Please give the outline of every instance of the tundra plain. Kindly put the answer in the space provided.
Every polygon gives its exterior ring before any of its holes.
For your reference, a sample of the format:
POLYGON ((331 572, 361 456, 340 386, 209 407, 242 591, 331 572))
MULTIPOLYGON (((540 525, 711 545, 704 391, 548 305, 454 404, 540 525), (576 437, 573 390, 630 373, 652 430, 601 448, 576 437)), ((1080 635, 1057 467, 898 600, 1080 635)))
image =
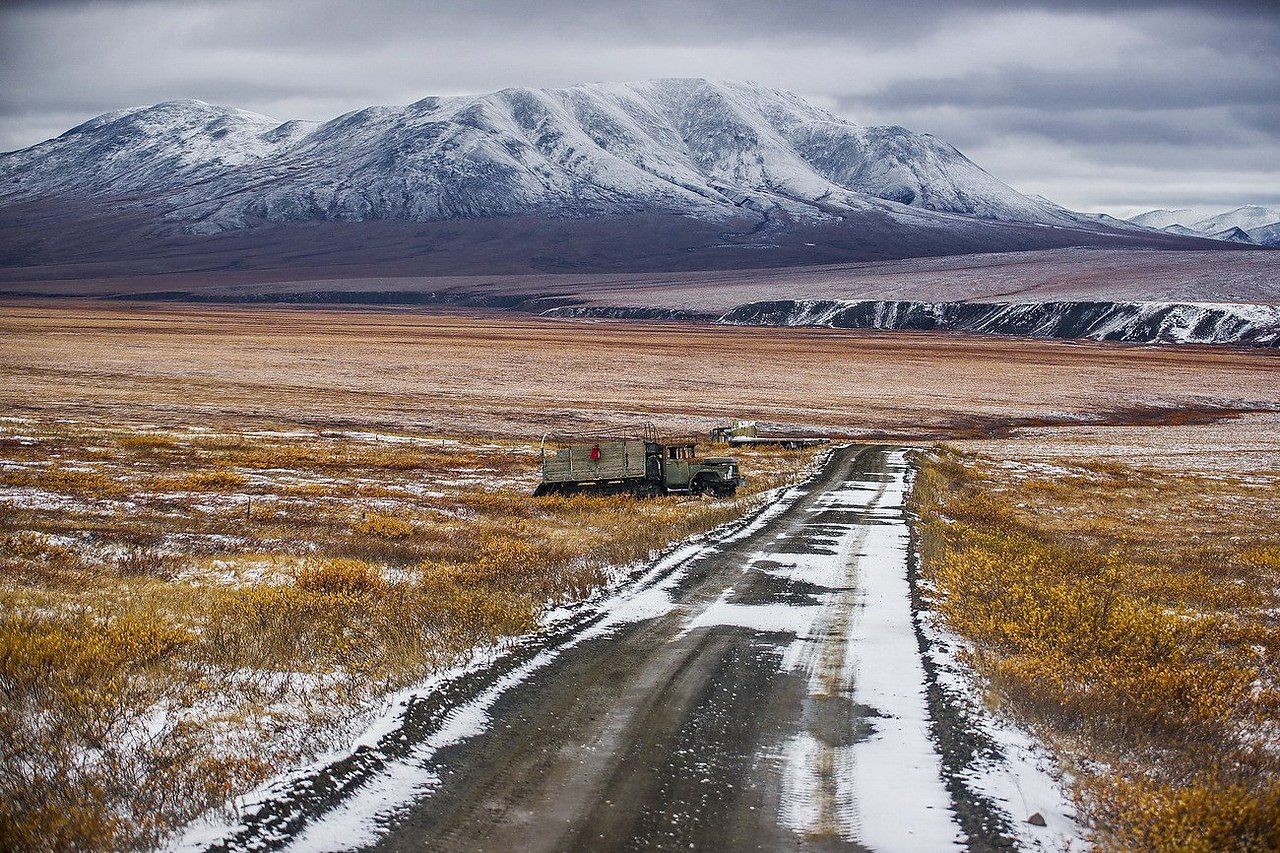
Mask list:
MULTIPOLYGON (((758 506, 764 490, 804 476, 805 453, 743 453, 752 488, 735 504, 664 497, 637 510, 627 499, 559 499, 534 506, 525 496, 536 478, 536 442, 545 431, 652 422, 666 433, 702 431, 736 417, 758 419, 766 429, 929 447, 945 441, 969 456, 940 458, 925 498, 938 611, 975 651, 974 671, 989 701, 1034 728, 1088 784, 1076 793, 1103 847, 1169 837, 1182 821, 1214 827, 1213 843, 1242 836, 1225 811, 1246 809, 1263 828, 1275 814, 1275 672, 1250 650, 1276 648, 1273 600, 1229 591, 1274 582, 1280 469, 1280 387, 1277 354, 1220 347, 1142 347, 965 336, 541 319, 494 313, 34 300, 0 305, 0 468, 3 472, 6 731, 10 761, 36 775, 14 775, 6 827, 90 849, 160 845, 197 802, 212 806, 352 733, 333 723, 388 692, 460 660, 471 647, 532 628, 541 607, 608 588, 615 569, 758 506), (1126 668, 1096 642, 1082 664, 1016 635, 991 636, 1000 599, 982 598, 984 574, 967 571, 980 547, 1007 555, 1032 542, 1065 566, 1072 555, 1134 613, 1176 612, 1176 622, 1236 626, 1240 643, 1215 646, 1199 632, 1184 649, 1198 666, 1227 651, 1239 695, 1229 709, 1190 702, 1188 708, 1249 737, 1198 740, 1168 719, 1116 718, 1150 738, 1136 755, 1043 708, 1072 699, 1071 679, 1053 682, 1054 696, 1032 695, 1018 677, 1038 665, 1111 667, 1105 688, 1125 684, 1126 668), (1194 764, 1198 748, 1218 760, 1252 760, 1224 802, 1205 795, 1218 769, 1194 764), (70 691, 84 704, 61 707, 70 741, 49 745, 40 715, 70 691), (1102 784, 1107 766, 1122 767, 1127 785, 1102 784), (20 808, 43 802, 44 827, 20 808), (1136 579, 1123 585, 1116 560, 1136 579)), ((1117 695, 1104 691, 1074 699, 1105 722, 1117 695)), ((1027 613, 1059 590, 1028 582, 1027 613)))
POLYGON ((1039 428, 1156 426, 1143 440, 1167 448, 1176 435, 1163 427, 1225 422, 1251 452, 1276 453, 1271 417, 1280 409, 1277 354, 1220 347, 1146 347, 933 334, 898 334, 820 329, 737 328, 682 323, 550 320, 513 314, 408 310, 146 304, 66 300, 4 303, 0 323, 0 404, 10 410, 102 423, 297 423, 407 429, 430 433, 536 438, 548 430, 654 422, 661 430, 704 430, 732 418, 754 418, 777 430, 903 441, 1003 437, 1039 428))

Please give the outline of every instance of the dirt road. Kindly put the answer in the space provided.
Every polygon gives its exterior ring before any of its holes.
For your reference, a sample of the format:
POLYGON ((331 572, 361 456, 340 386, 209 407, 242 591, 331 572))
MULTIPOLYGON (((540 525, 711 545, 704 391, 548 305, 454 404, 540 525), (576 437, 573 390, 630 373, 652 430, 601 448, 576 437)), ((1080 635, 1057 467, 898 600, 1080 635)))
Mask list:
POLYGON ((553 850, 936 850, 1001 846, 999 819, 985 821, 990 837, 981 837, 972 802, 959 793, 934 745, 937 722, 930 719, 925 674, 912 617, 908 579, 908 531, 903 505, 908 476, 905 450, 856 445, 837 450, 822 471, 735 532, 672 555, 615 595, 567 613, 525 644, 410 701, 379 736, 347 758, 286 786, 213 849, 522 851, 553 850))

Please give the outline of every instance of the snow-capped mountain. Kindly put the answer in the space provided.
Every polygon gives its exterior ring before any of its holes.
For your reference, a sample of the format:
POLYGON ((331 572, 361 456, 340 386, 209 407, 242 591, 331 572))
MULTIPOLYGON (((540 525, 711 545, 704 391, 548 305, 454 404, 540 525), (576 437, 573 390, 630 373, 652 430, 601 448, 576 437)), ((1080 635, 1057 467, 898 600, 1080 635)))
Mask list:
POLYGON ((1127 219, 1132 224, 1183 236, 1202 237, 1223 241, 1272 246, 1280 245, 1276 238, 1276 226, 1280 226, 1280 208, 1272 208, 1256 205, 1247 205, 1232 210, 1210 215, 1188 209, 1168 210, 1153 210, 1127 219))
POLYGON ((1203 215, 1191 209, 1182 208, 1180 209, 1159 209, 1150 211, 1130 217, 1127 221, 1140 226, 1155 229, 1165 229, 1177 224, 1187 228, 1187 223, 1198 221, 1203 215))
POLYGON ((939 139, 894 126, 863 127, 841 119, 788 92, 747 83, 668 79, 547 89, 514 88, 479 96, 426 98, 406 106, 372 106, 323 122, 285 121, 194 100, 109 112, 34 147, 0 156, 0 278, 123 276, 181 271, 360 269, 402 275, 753 268, 1077 246, 1205 248, 1215 245, 1101 216, 1073 213, 1043 198, 1018 193, 939 139))
POLYGON ((939 139, 895 127, 861 127, 814 107, 791 93, 750 84, 674 79, 541 90, 517 88, 477 97, 427 98, 404 107, 369 107, 323 123, 287 122, 195 101, 172 102, 106 114, 29 149, 0 156, 0 205, 49 197, 110 199, 124 205, 159 204, 166 216, 198 232, 226 231, 265 222, 398 220, 429 221, 529 214, 572 217, 657 210, 715 221, 772 211, 794 218, 827 218, 866 209, 901 215, 915 209, 1004 221, 1078 225, 1081 220, 1050 202, 1017 193, 939 139))
POLYGON ((216 179, 231 170, 247 168, 272 158, 312 130, 311 123, 281 122, 259 114, 214 106, 194 100, 162 103, 151 107, 115 111, 92 119, 45 143, 0 157, 0 180, 7 184, 0 192, 0 201, 46 196, 113 196, 160 191, 216 179))
POLYGON ((1247 205, 1213 216, 1207 217, 1192 224, 1193 229, 1203 232, 1218 233, 1237 228, 1247 233, 1264 226, 1280 222, 1280 208, 1271 208, 1255 205, 1247 205))

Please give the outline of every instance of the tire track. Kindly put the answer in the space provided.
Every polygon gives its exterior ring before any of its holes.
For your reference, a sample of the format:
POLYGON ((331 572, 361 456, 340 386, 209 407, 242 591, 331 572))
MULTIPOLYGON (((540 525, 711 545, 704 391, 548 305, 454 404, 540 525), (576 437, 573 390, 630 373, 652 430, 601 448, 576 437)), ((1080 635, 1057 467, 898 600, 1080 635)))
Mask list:
MULTIPOLYGON (((884 838, 884 817, 858 801, 885 770, 873 761, 881 731, 909 739, 918 736, 911 706, 874 707, 860 699, 868 629, 864 618, 878 573, 905 573, 904 452, 881 447, 838 448, 816 477, 720 540, 673 555, 609 599, 580 609, 540 634, 525 639, 487 667, 467 673, 409 704, 400 724, 377 743, 287 790, 212 849, 506 851, 735 849, 861 850, 865 838, 884 838)), ((910 745, 924 763, 907 773, 928 790, 903 798, 902 810, 931 849, 945 849, 959 838, 938 770, 930 783, 928 739, 910 745)), ((903 600, 912 655, 916 655, 908 601, 903 600)), ((903 695, 923 694, 923 676, 903 695)))

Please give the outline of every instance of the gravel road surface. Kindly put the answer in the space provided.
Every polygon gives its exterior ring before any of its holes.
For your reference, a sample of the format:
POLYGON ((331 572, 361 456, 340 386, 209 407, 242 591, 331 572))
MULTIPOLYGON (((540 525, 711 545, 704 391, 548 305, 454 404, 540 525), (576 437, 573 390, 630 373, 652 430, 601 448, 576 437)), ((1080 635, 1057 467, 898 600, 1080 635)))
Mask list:
POLYGON ((490 663, 409 700, 391 728, 347 758, 292 784, 211 849, 515 851, 614 850, 935 850, 1004 846, 1004 839, 979 839, 934 744, 924 668, 912 616, 908 569, 909 532, 903 504, 910 477, 904 449, 853 445, 837 449, 814 479, 788 493, 738 530, 676 552, 609 598, 573 612, 490 663))

